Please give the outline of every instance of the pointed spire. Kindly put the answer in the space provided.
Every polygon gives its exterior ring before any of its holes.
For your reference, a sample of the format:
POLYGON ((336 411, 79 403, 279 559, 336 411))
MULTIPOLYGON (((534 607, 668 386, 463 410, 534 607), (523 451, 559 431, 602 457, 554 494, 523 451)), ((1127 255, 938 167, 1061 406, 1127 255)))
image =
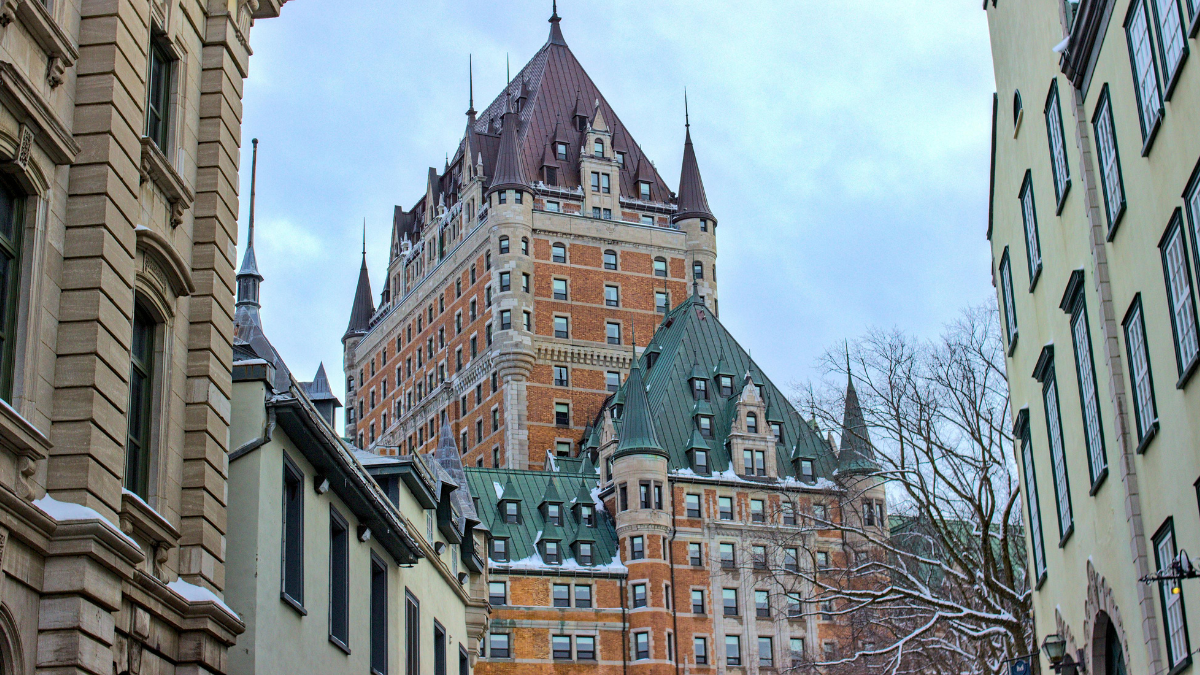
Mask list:
POLYGON ((508 189, 527 189, 528 183, 521 163, 519 143, 518 115, 509 109, 503 116, 503 120, 499 147, 496 160, 493 179, 489 189, 489 193, 499 190, 508 189))
POLYGON ((850 370, 850 362, 847 343, 846 349, 847 371, 848 382, 845 397, 845 405, 841 433, 841 445, 838 455, 838 470, 840 474, 869 473, 879 470, 879 466, 875 460, 867 428, 850 370))
POLYGON ((476 111, 473 104, 473 55, 469 53, 469 107, 466 113, 470 123, 474 123, 476 116, 476 111))
POLYGON ((247 308, 248 312, 244 318, 258 323, 258 315, 257 311, 260 305, 259 287, 264 278, 258 271, 254 243, 255 196, 256 192, 256 168, 258 139, 254 138, 252 142, 252 174, 247 243, 243 260, 237 274, 237 293, 236 306, 247 308))
POLYGON ((667 457, 667 452, 659 443, 656 437, 654 421, 647 395, 643 378, 637 359, 635 358, 625 386, 626 393, 623 411, 621 417, 622 425, 619 444, 615 452, 615 457, 636 454, 647 454, 667 457))
POLYGON ((690 133, 690 118, 688 112, 686 90, 685 91, 685 145, 677 200, 678 211, 671 221, 676 222, 689 218, 704 218, 715 221, 707 200, 690 133))
POLYGON ((567 46, 561 30, 560 25, 561 18, 557 13, 556 0, 553 0, 553 4, 552 15, 549 20, 551 27, 548 43, 554 45, 567 46))
POLYGON ((366 333, 370 326, 370 320, 375 311, 366 259, 365 240, 365 220, 364 218, 362 260, 359 277, 348 327, 343 337, 343 341, 352 336, 366 333))

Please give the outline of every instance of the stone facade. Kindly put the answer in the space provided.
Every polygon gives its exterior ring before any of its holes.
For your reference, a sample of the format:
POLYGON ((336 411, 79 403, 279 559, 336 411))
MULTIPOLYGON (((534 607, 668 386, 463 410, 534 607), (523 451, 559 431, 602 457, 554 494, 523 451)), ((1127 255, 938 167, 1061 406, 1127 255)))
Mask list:
POLYGON ((989 227, 993 276, 1005 326, 1008 374, 1035 592, 1033 598, 1039 640, 1054 633, 1065 639, 1072 659, 1085 661, 1088 673, 1178 673, 1192 662, 1188 627, 1200 621, 1194 580, 1142 583, 1147 574, 1170 574, 1178 551, 1200 549, 1196 483, 1200 470, 1200 392, 1193 375, 1198 363, 1196 297, 1200 205, 1195 168, 1200 152, 1196 101, 1200 74, 1187 58, 1199 26, 1194 4, 1132 0, 1034 3, 986 2, 998 94, 994 103, 992 182, 989 227))
POLYGON ((226 459, 230 414, 233 293, 242 87, 249 68, 249 31, 254 20, 278 16, 283 0, 151 0, 75 1, 5 0, 0 3, 0 202, 3 298, 0 358, 0 503, 0 672, 119 673, 227 672, 226 650, 244 626, 218 599, 225 585, 226 459))

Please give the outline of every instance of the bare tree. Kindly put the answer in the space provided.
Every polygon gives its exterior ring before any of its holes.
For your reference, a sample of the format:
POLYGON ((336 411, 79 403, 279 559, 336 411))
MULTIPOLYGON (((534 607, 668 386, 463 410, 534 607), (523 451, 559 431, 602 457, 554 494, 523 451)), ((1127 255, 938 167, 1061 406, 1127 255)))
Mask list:
POLYGON ((838 649, 809 648, 810 657, 793 663, 791 672, 854 673, 1005 673, 1006 660, 1035 651, 1029 581, 1027 577, 1017 467, 1015 463, 1003 350, 995 307, 969 308, 935 340, 922 340, 898 331, 875 331, 826 353, 821 362, 831 379, 822 385, 805 387, 797 397, 797 408, 812 415, 814 425, 840 434, 843 449, 852 433, 869 444, 877 471, 838 476, 841 498, 814 511, 811 505, 780 504, 780 510, 799 509, 795 527, 779 527, 768 572, 789 610, 822 620, 839 614, 849 621, 825 624, 838 649), (865 426, 847 427, 847 398, 855 392, 865 426), (888 515, 871 496, 887 492, 888 515), (802 560, 789 560, 794 551, 802 560))

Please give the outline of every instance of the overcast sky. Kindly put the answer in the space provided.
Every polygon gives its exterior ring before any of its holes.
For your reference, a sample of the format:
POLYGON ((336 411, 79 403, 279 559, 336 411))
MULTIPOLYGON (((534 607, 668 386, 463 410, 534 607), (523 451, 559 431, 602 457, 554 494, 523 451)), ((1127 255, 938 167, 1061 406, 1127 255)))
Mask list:
MULTIPOLYGON (((677 188, 683 141, 683 89, 688 89, 693 138, 710 204, 717 218, 721 319, 779 386, 815 377, 816 359, 825 348, 877 326, 933 335, 964 306, 992 298, 986 230, 992 75, 985 15, 977 0, 814 1, 559 0, 563 35, 626 126, 673 188, 677 188)), ((476 107, 482 109, 504 86, 506 53, 515 73, 546 42, 550 1, 290 0, 279 18, 257 22, 252 31, 253 56, 244 95, 241 224, 246 226, 250 189, 250 138, 260 138, 256 226, 265 331, 298 377, 308 379, 323 360, 337 395, 343 395, 341 336, 345 330, 360 263, 362 227, 366 219, 367 257, 376 298, 384 277, 394 204, 410 207, 424 191, 428 167, 442 168, 466 126, 468 54, 473 54, 476 107)))

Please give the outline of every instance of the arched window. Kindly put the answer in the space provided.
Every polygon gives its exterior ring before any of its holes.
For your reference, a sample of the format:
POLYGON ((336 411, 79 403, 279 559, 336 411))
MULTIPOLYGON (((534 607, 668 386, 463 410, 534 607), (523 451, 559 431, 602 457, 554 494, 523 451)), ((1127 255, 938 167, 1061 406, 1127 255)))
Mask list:
POLYGON ((612 250, 606 250, 603 255, 603 264, 605 269, 610 270, 618 270, 618 260, 617 253, 612 250))
POLYGON ((1021 96, 1019 90, 1014 90, 1013 101, 1013 121, 1015 127, 1020 123, 1023 107, 1021 96))
POLYGON ((135 312, 132 332, 130 386, 124 487, 147 501, 150 496, 150 473, 153 450, 152 421, 156 418, 153 407, 154 391, 159 365, 155 357, 158 328, 158 323, 141 302, 135 302, 135 312))
POLYGON ((654 276, 667 277, 667 262, 665 258, 659 257, 654 259, 654 276))
POLYGON ((560 243, 556 243, 552 245, 552 262, 557 263, 566 263, 567 261, 566 246, 560 243))
POLYGON ((594 156, 599 158, 604 156, 604 142, 600 139, 596 139, 594 142, 594 156))
POLYGON ((756 413, 752 412, 746 413, 746 427, 747 433, 758 433, 758 422, 756 413))
POLYGON ((508 254, 510 249, 509 241, 510 241, 508 236, 501 236, 499 239, 499 254, 508 254))

